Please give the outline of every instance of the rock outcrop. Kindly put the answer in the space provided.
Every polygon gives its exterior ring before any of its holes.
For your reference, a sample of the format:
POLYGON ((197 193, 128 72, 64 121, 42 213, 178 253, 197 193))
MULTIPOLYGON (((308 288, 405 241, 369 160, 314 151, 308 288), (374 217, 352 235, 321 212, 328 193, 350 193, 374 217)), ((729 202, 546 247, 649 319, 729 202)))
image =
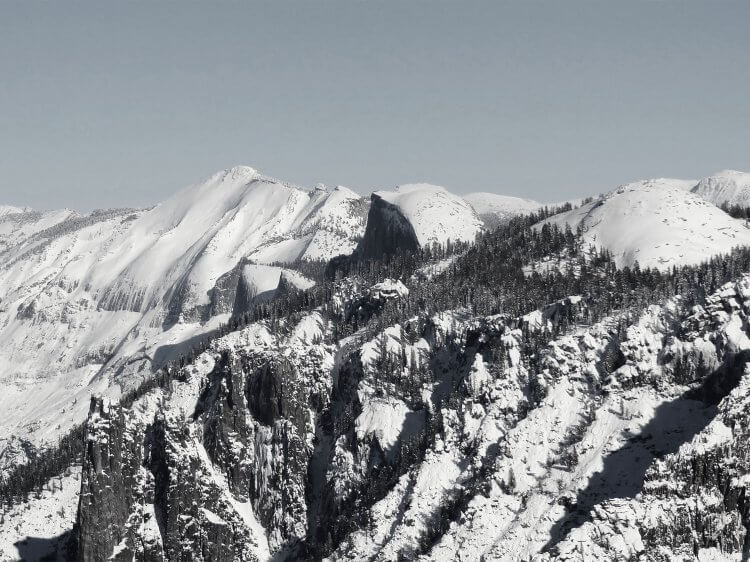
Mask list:
POLYGON ((386 201, 377 194, 372 194, 371 203, 364 235, 358 245, 355 254, 360 260, 377 259, 399 253, 406 253, 419 251, 420 245, 414 227, 397 206, 386 201))

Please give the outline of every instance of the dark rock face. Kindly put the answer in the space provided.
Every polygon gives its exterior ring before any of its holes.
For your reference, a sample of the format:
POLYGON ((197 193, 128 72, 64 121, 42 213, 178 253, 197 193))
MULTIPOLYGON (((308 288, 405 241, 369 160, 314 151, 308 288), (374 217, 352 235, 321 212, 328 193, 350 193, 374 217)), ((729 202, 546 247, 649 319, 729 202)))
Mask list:
POLYGON ((205 448, 215 466, 223 472, 233 493, 252 502, 254 510, 265 527, 274 530, 273 543, 286 550, 295 549, 304 538, 306 514, 305 479, 311 452, 303 437, 311 431, 304 407, 307 403, 307 397, 298 381, 298 376, 293 365, 272 355, 237 355, 225 353, 217 364, 201 401, 201 411, 197 414, 203 422, 205 448))
POLYGON ((353 254, 337 256, 330 260, 326 269, 325 274, 328 279, 347 276, 353 265, 361 261, 381 259, 385 256, 391 256, 399 254, 411 254, 419 251, 421 247, 414 228, 398 207, 382 199, 374 192, 371 197, 371 202, 365 232, 353 254))
POLYGON ((210 293, 210 304, 204 316, 204 321, 213 316, 224 313, 230 313, 236 318, 250 311, 258 296, 258 290, 254 283, 243 274, 244 267, 252 262, 242 258, 234 268, 223 275, 218 279, 210 293))
POLYGON ((416 252, 421 248, 413 226, 397 207, 387 202, 373 193, 365 233, 356 250, 357 257, 361 259, 379 259, 386 255, 392 255, 398 253, 416 252))
POLYGON ((310 355, 303 358, 271 350, 238 349, 224 350, 213 357, 213 368, 203 376, 198 402, 191 418, 160 404, 151 418, 135 415, 100 398, 93 400, 87 427, 87 449, 76 533, 79 561, 112 559, 125 561, 202 560, 220 561, 253 560, 261 540, 266 541, 273 552, 292 558, 304 556, 308 521, 308 473, 315 430, 310 407, 320 410, 326 405, 330 390, 327 357, 316 344, 309 346, 310 355), (256 528, 249 524, 244 510, 252 512, 265 529, 268 537, 258 537, 256 528))
MULTIPOLYGON (((289 278, 288 274, 286 272, 282 271, 279 278, 279 282, 275 292, 275 296, 282 296, 290 294, 297 290, 293 282, 289 278)), ((239 289, 238 291, 238 297, 239 295, 239 289)))
POLYGON ((92 396, 89 417, 85 432, 86 450, 83 462, 82 479, 77 521, 77 543, 78 559, 82 561, 105 560, 125 536, 125 526, 135 499, 137 469, 141 461, 141 450, 134 438, 132 427, 128 427, 121 408, 109 404, 108 400, 92 396))
POLYGON ((255 296, 254 287, 249 286, 242 273, 243 269, 247 262, 243 258, 234 267, 217 279, 215 285, 209 292, 209 304, 189 308, 184 304, 190 296, 191 288, 190 279, 186 277, 178 282, 172 292, 168 308, 168 312, 164 322, 165 327, 169 327, 175 324, 181 315, 187 321, 199 321, 204 322, 218 314, 232 312, 237 315, 247 310, 255 296))
MULTIPOLYGON (((93 398, 86 431, 87 447, 84 461, 81 493, 76 529, 77 559, 81 561, 117 560, 122 561, 206 560, 219 561, 254 560, 257 541, 226 493, 217 483, 211 470, 195 443, 194 429, 181 418, 158 413, 152 423, 146 427, 128 420, 129 412, 100 398, 93 398)), ((229 467, 229 482, 248 482, 248 477, 242 478, 240 458, 228 458, 224 464, 229 467)), ((210 435, 213 439, 234 435, 231 431, 223 432, 212 426, 210 435)), ((222 445, 207 439, 217 457, 222 445)), ((242 425, 236 424, 235 429, 242 430, 242 425)))
POLYGON ((243 374, 241 363, 227 353, 223 353, 211 376, 211 380, 204 393, 199 407, 203 410, 201 417, 203 421, 203 443, 207 453, 217 467, 223 471, 232 492, 247 499, 251 476, 248 464, 241 462, 248 452, 248 445, 252 431, 251 422, 247 413, 247 406, 243 389, 243 374))
POLYGON ((150 466, 155 478, 155 509, 164 544, 164 555, 167 560, 207 560, 226 561, 254 559, 249 548, 254 542, 247 529, 215 483, 197 451, 189 445, 190 431, 181 420, 158 415, 153 428, 150 456, 150 466))
POLYGON ((276 420, 282 417, 284 408, 283 381, 284 367, 269 362, 257 366, 247 381, 247 396, 249 410, 257 420, 266 425, 272 426, 276 420))
MULTIPOLYGON (((234 287, 233 299, 231 309, 232 315, 236 318, 251 310, 258 294, 258 290, 256 286, 241 273, 245 263, 241 263, 234 271, 240 271, 235 282, 230 283, 230 287, 234 287)), ((221 308, 215 307, 215 314, 218 314, 220 310, 224 312, 229 312, 230 308, 221 308)), ((216 292, 212 296, 213 303, 216 292)))
POLYGON ((297 382, 298 375, 294 366, 289 362, 277 357, 270 358, 266 357, 248 363, 249 372, 246 385, 246 395, 249 409, 252 415, 263 424, 270 426, 282 418, 290 421, 295 428, 304 431, 306 427, 305 413, 306 399, 301 388, 297 382))
POLYGON ((217 279, 210 295, 210 316, 222 313, 232 312, 236 305, 236 301, 238 293, 244 287, 243 281, 242 270, 245 264, 244 260, 241 260, 234 268, 217 279))

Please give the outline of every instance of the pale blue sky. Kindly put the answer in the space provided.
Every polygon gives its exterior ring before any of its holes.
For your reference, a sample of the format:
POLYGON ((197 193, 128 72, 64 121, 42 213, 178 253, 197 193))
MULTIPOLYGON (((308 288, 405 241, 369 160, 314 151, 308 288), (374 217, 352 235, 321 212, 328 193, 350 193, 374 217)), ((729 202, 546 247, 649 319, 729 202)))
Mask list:
POLYGON ((344 184, 363 192, 418 180, 442 184, 456 192, 491 191, 551 201, 605 191, 625 181, 654 176, 700 177, 725 168, 750 169, 750 2, 638 1, 547 2, 335 1, 191 3, 175 2, 0 2, 0 202, 46 208, 65 206, 86 210, 98 207, 149 205, 217 170, 237 164, 249 164, 270 175, 301 184, 344 184))

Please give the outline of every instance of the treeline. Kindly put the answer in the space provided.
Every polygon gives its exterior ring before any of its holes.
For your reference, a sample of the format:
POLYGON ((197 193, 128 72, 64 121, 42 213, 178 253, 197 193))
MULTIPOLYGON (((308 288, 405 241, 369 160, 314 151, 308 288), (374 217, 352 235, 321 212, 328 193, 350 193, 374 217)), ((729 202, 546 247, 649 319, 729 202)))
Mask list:
POLYGON ((655 302, 680 294, 690 302, 697 302, 720 286, 750 269, 750 249, 739 248, 695 266, 675 267, 667 271, 641 267, 636 263, 631 267, 617 268, 610 253, 582 246, 582 232, 547 224, 541 227, 531 228, 527 219, 521 218, 493 232, 479 237, 474 246, 431 282, 414 286, 409 298, 422 302, 432 312, 465 306, 478 315, 505 313, 516 317, 571 295, 580 295, 587 298, 593 321, 612 311, 655 302), (547 269, 523 270, 526 264, 550 255, 559 259, 547 269))
POLYGON ((731 205, 725 202, 720 207, 721 209, 734 218, 749 220, 750 218, 750 207, 748 206, 736 204, 731 205))
POLYGON ((67 468, 80 461, 84 446, 84 426, 81 424, 76 426, 58 440, 57 445, 42 450, 26 464, 16 465, 5 478, 0 481, 0 500, 4 512, 6 507, 27 501, 28 495, 34 491, 41 491, 51 478, 63 474, 67 468))

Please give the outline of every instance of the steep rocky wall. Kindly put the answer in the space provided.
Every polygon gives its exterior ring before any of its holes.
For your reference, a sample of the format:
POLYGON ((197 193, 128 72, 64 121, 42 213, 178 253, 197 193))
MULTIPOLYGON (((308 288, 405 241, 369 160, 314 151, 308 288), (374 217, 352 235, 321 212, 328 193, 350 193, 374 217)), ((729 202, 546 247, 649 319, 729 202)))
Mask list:
POLYGON ((420 247, 418 239, 414 228, 409 221, 396 206, 373 194, 364 235, 357 248, 356 255, 361 259, 379 259, 386 255, 391 255, 402 252, 406 253, 418 251, 420 247))
POLYGON ((183 420, 168 416, 158 415, 152 428, 152 441, 150 450, 149 467, 155 478, 155 490, 154 501, 156 516, 163 537, 165 560, 214 560, 218 561, 255 560, 252 547, 256 542, 247 526, 233 504, 215 480, 212 469, 202 457, 200 449, 195 446, 191 428, 185 425, 183 420))
POLYGON ((128 423, 122 408, 101 397, 92 397, 85 435, 85 448, 77 522, 77 541, 78 559, 82 561, 95 561, 107 558, 124 537, 126 524, 139 489, 136 481, 142 458, 142 448, 139 442, 138 428, 128 423))
POLYGON ((256 355, 241 353, 223 353, 204 391, 196 414, 203 427, 203 443, 212 462, 224 474, 230 490, 239 498, 250 501, 262 524, 271 531, 270 542, 273 548, 295 549, 298 542, 304 541, 306 516, 305 477, 311 451, 307 444, 312 429, 307 419, 306 396, 301 396, 294 365, 273 355, 256 355))

